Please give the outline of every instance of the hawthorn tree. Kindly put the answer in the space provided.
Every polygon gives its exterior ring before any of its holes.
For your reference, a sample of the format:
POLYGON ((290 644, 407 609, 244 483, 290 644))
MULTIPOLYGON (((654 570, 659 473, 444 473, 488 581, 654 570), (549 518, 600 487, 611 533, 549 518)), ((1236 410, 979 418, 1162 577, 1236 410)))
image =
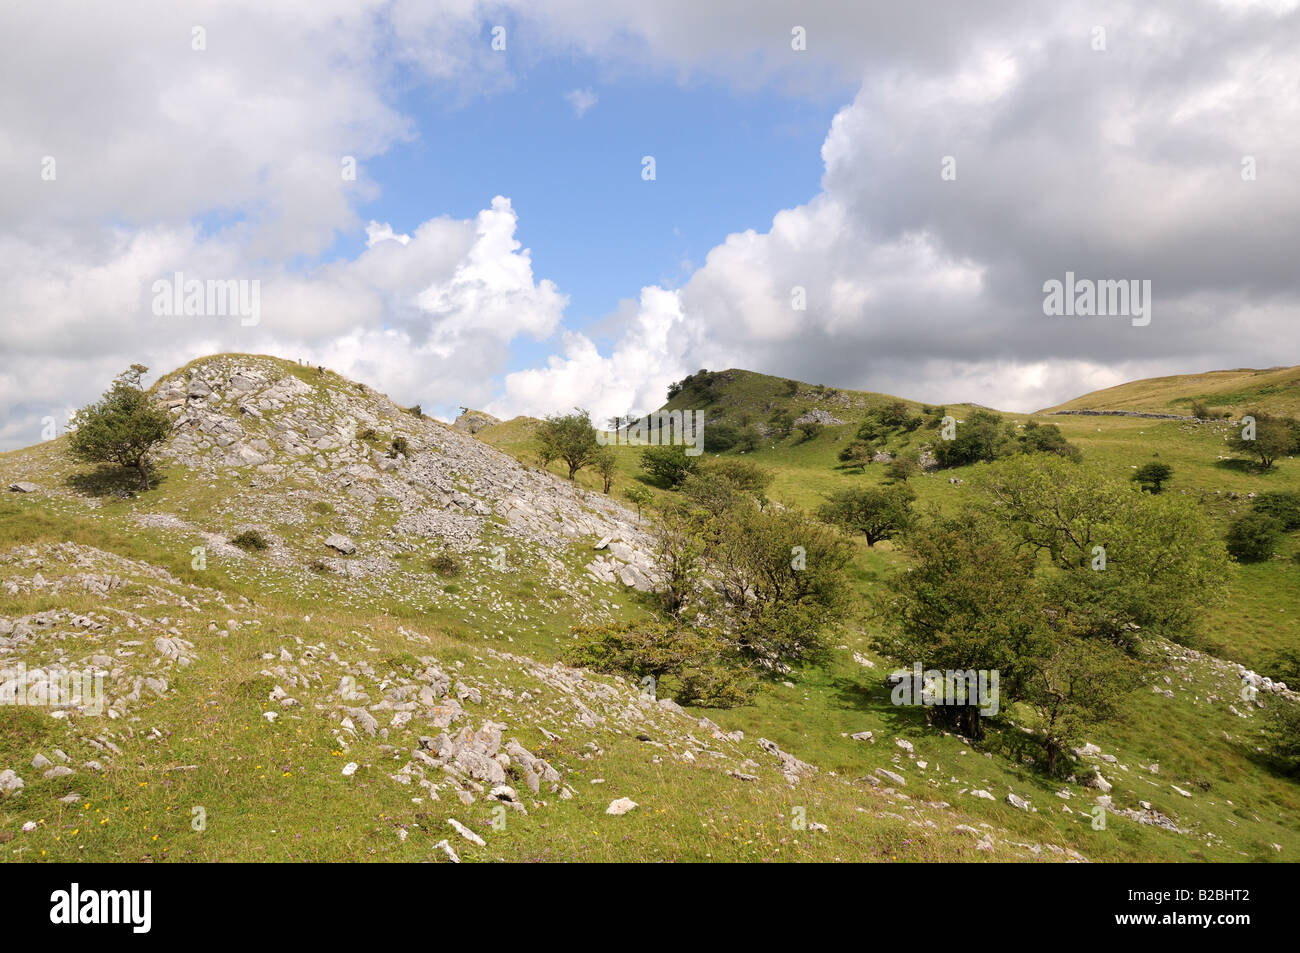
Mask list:
POLYGON ((140 386, 141 378, 148 368, 139 364, 134 364, 118 376, 100 401, 77 411, 72 422, 74 428, 69 437, 69 449, 75 458, 88 462, 111 463, 136 471, 142 489, 148 490, 150 482, 150 450, 165 438, 171 426, 167 413, 155 404, 140 386))

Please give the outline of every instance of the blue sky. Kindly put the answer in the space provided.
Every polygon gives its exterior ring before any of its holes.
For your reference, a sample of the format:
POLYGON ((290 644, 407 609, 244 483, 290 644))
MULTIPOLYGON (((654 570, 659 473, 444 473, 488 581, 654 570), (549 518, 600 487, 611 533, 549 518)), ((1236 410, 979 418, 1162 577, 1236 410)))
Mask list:
MULTIPOLYGON (((704 81, 684 86, 661 77, 628 77, 604 84, 593 66, 567 58, 542 63, 519 78, 514 87, 465 104, 440 100, 426 88, 405 95, 398 107, 417 124, 417 136, 364 163, 364 172, 384 190, 381 198, 358 207, 360 214, 406 233, 434 215, 470 219, 498 193, 510 198, 520 219, 516 237, 531 252, 535 276, 552 279, 571 300, 564 316, 566 329, 587 330, 650 283, 675 288, 730 233, 751 228, 766 232, 776 211, 801 204, 817 193, 823 166, 819 151, 834 113, 852 94, 852 88, 827 93, 816 102, 788 97, 772 89, 744 93, 704 81), (580 119, 564 94, 575 89, 590 89, 599 99, 580 119), (649 183, 640 177, 643 155, 655 156, 657 179, 649 183)), ((554 348, 522 337, 512 347, 510 369, 534 366, 554 348)), ((364 247, 365 235, 347 235, 332 251, 352 258, 364 247)))

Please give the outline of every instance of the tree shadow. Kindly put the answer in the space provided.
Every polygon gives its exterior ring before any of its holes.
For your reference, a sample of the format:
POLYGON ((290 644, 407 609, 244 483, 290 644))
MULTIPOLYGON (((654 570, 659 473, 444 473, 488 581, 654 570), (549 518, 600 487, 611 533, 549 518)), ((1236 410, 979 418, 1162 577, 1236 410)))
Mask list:
POLYGON ((1244 474, 1255 474, 1266 472, 1257 462, 1251 460, 1239 458, 1232 458, 1221 460, 1216 460, 1214 464, 1216 468, 1244 474))
MULTIPOLYGON (((122 467, 113 465, 100 465, 95 470, 69 475, 65 481, 65 485, 81 494, 98 498, 128 499, 138 495, 147 489, 143 485, 138 471, 133 468, 122 467)), ((166 479, 157 469, 150 469, 147 474, 148 490, 156 489, 166 479)))

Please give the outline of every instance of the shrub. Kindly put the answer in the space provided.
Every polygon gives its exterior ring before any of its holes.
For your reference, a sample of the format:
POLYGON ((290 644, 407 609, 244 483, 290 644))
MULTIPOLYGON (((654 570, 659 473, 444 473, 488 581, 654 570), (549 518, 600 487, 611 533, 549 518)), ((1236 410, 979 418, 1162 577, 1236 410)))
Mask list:
POLYGON ((395 457, 399 455, 407 455, 409 451, 409 443, 406 437, 400 435, 394 437, 390 445, 389 454, 390 457, 395 457))
POLYGON ((738 434, 734 449, 740 452, 752 452, 758 449, 760 437, 756 429, 751 426, 748 426, 741 429, 738 434))
POLYGON ((248 552, 264 551, 269 548, 269 543, 258 530, 245 530, 230 539, 230 543, 248 552))
POLYGON ((705 451, 711 453, 721 453, 731 449, 735 446, 739 438, 739 432, 736 428, 726 424, 717 424, 709 423, 704 427, 703 446, 705 451))
POLYGON ((430 569, 439 575, 452 577, 460 575, 464 569, 463 563, 451 552, 445 550, 430 558, 430 569))
POLYGON ((372 427, 367 427, 358 432, 358 437, 362 442, 371 443, 375 442, 378 438, 378 432, 372 427))
POLYGON ((1259 495, 1254 501, 1252 510, 1272 517, 1280 522, 1286 531, 1300 529, 1300 493, 1292 491, 1271 491, 1259 495))
POLYGON ((655 620, 576 627, 573 631, 576 640, 564 652, 565 663, 602 672, 624 674, 643 681, 643 685, 657 696, 664 689, 676 687, 678 702, 724 707, 745 703, 752 689, 753 680, 745 666, 735 663, 731 645, 717 633, 655 620))
POLYGON ((1283 524, 1273 517, 1263 513, 1252 512, 1235 520, 1228 530, 1226 541, 1228 552, 1240 562, 1257 562, 1270 558, 1283 529, 1283 524))
POLYGON ((641 454, 641 468, 669 487, 678 487, 692 474, 698 470, 700 463, 699 456, 686 455, 686 447, 678 444, 644 447, 641 454))
POLYGON ((802 435, 803 441, 811 440, 820 434, 823 428, 821 423, 814 421, 804 421, 797 425, 802 435))

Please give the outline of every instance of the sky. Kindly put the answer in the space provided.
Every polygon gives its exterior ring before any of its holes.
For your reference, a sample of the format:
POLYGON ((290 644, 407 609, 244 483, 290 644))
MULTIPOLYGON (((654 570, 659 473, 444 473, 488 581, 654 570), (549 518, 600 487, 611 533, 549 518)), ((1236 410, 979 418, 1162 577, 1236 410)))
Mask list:
POLYGON ((325 365, 447 419, 467 405, 504 417, 587 408, 598 418, 659 407, 669 383, 697 370, 735 367, 937 403, 969 401, 1024 413, 1136 377, 1296 363, 1300 277, 1300 19, 1296 0, 1152 0, 1144 3, 921 0, 911 3, 731 0, 698 2, 403 0, 195 0, 189 3, 10 0, 0 14, 0 450, 35 444, 133 362, 161 375, 198 356, 225 351, 268 353, 325 365), (1124 314, 1045 314, 1045 289, 1068 274, 1092 281, 1151 282, 1149 322, 1124 314), (172 315, 158 302, 176 277, 257 289, 242 310, 213 300, 172 315))

